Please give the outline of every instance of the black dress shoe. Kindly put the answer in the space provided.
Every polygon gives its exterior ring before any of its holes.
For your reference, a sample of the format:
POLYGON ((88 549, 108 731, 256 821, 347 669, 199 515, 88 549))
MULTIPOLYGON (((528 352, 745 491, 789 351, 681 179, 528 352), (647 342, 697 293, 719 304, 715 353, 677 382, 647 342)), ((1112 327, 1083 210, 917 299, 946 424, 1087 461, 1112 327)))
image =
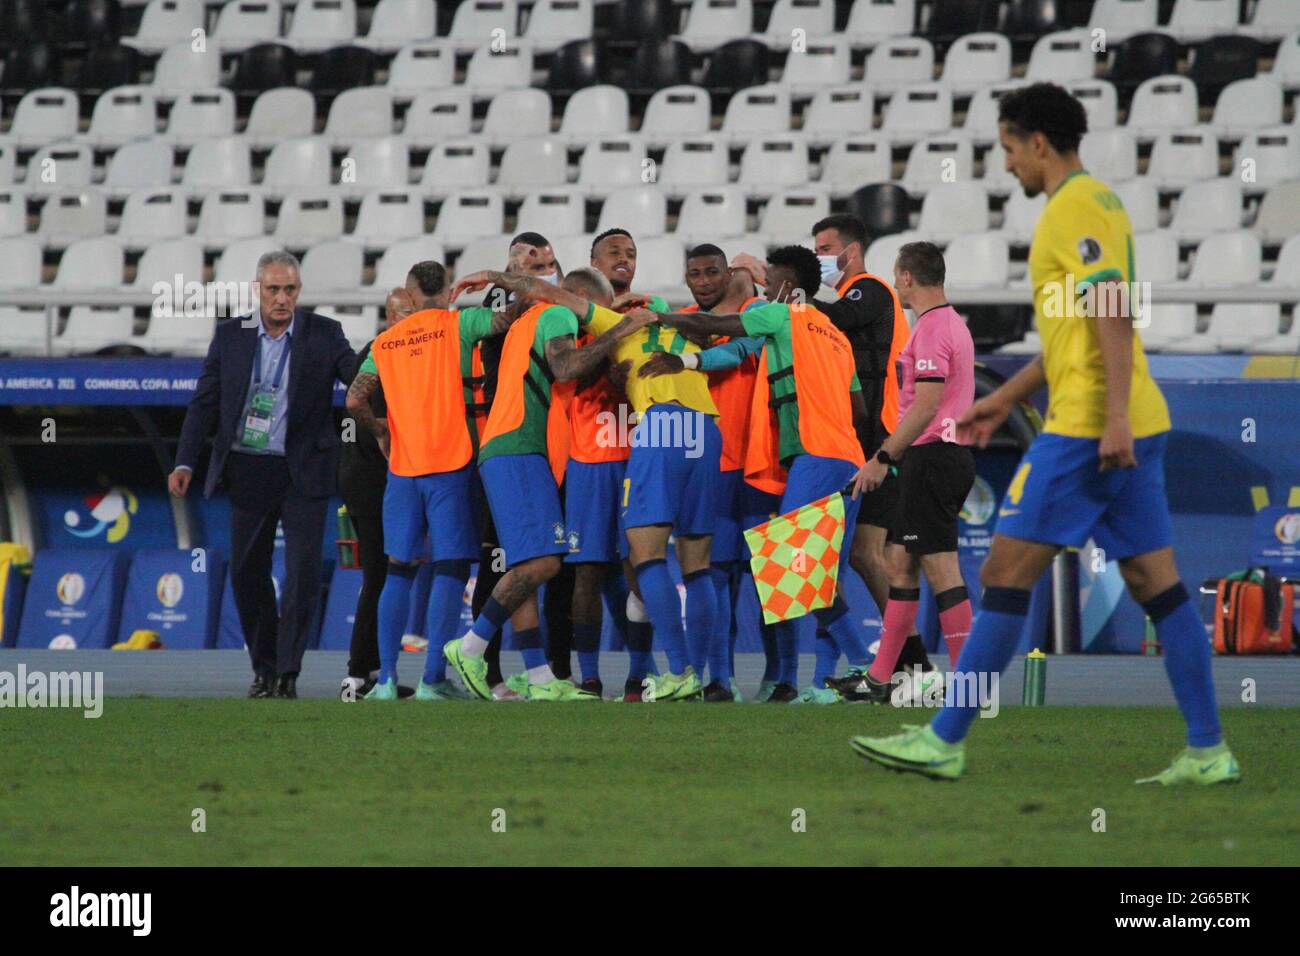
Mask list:
POLYGON ((274 696, 278 698, 291 699, 297 699, 296 688, 296 676, 290 676, 286 675, 278 678, 275 689, 274 696))
POLYGON ((253 699, 258 699, 269 698, 273 696, 272 685, 271 679, 267 676, 263 675, 258 675, 250 687, 248 693, 248 698, 253 699))

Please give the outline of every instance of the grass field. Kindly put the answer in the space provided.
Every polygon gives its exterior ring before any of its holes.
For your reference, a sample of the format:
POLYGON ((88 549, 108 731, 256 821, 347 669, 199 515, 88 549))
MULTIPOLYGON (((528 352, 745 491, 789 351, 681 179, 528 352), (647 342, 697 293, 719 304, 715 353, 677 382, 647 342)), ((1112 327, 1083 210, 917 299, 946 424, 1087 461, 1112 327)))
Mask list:
POLYGON ((1172 708, 1012 708, 978 724, 968 749, 967 777, 955 784, 936 783, 863 764, 845 744, 854 732, 886 733, 922 713, 853 707, 400 704, 110 698, 97 721, 70 710, 10 710, 0 720, 0 864, 124 865, 359 864, 964 864, 1247 865, 1300 863, 1300 761, 1291 745, 1300 733, 1300 710, 1249 708, 1224 713, 1226 732, 1246 774, 1238 787, 1168 791, 1134 787, 1132 780, 1161 770, 1181 745, 1181 722, 1172 708), (192 832, 194 809, 206 811, 206 833, 192 832), (806 812, 806 832, 793 832, 796 807, 806 812), (495 809, 505 810, 505 833, 492 830, 495 809), (1092 829, 1097 808, 1105 810, 1105 833, 1092 829))

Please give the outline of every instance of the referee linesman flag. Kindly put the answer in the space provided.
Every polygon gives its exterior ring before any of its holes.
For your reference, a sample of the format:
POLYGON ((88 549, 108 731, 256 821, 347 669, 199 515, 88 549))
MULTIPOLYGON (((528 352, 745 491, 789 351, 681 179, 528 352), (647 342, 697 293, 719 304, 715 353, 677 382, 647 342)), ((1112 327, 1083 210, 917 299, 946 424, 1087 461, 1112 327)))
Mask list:
POLYGON ((832 604, 836 593, 839 559, 845 531, 845 512, 842 493, 836 492, 786 514, 780 515, 743 532, 751 553, 750 561, 765 623, 792 620, 832 604))

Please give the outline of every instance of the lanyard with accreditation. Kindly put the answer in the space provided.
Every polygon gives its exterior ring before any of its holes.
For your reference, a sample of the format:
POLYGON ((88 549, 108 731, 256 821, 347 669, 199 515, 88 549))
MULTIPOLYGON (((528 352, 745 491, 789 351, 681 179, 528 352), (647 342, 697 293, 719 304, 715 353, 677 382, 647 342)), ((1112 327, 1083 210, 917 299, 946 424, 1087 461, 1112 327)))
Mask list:
POLYGON ((292 343, 290 334, 285 332, 286 340, 269 388, 262 386, 262 372, 263 366, 261 340, 259 336, 259 352, 254 370, 253 393, 248 409, 241 443, 247 448, 263 451, 268 447, 276 395, 281 385, 292 343))

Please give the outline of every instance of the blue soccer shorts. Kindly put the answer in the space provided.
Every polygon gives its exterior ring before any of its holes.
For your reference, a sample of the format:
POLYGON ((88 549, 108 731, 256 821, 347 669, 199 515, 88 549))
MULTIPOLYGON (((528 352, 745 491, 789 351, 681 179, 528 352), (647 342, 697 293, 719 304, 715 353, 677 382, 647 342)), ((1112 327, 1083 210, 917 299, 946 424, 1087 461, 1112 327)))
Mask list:
POLYGON ((414 477, 398 476, 390 472, 383 502, 383 523, 386 554, 398 562, 411 563, 425 556, 425 536, 429 536, 429 555, 432 561, 474 559, 479 555, 480 530, 478 524, 479 505, 473 463, 456 470, 414 477))
POLYGON ((715 490, 714 519, 714 529, 711 547, 711 561, 715 563, 732 562, 744 559, 747 555, 743 548, 743 532, 745 516, 742 510, 745 502, 742 496, 743 472, 740 468, 719 473, 715 490))
POLYGON ((620 542, 623 538, 618 520, 627 465, 626 460, 589 463, 570 459, 567 466, 565 484, 565 506, 569 548, 564 561, 571 563, 614 562, 620 561, 620 542))
POLYGON ((678 536, 712 535, 714 528, 714 511, 722 441, 721 434, 712 416, 677 405, 660 403, 652 406, 641 418, 631 438, 631 449, 624 489, 622 513, 624 528, 634 528, 653 525, 671 525, 678 536))
POLYGON ((568 554, 569 547, 559 493, 548 460, 540 454, 497 455, 481 462, 479 468, 507 569, 537 557, 568 554))

